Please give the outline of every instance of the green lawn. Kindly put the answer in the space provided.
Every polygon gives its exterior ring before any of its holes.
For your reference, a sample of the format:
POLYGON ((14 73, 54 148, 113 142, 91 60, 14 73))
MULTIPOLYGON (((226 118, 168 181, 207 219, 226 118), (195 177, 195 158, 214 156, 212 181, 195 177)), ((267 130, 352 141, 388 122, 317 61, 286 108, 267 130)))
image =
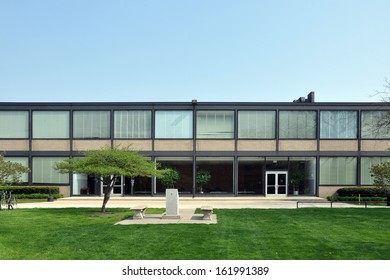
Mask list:
POLYGON ((267 259, 274 260, 283 259, 287 260, 296 259, 312 260, 329 259, 357 259, 390 260, 390 209, 318 209, 303 208, 286 210, 282 209, 269 210, 257 209, 247 209, 235 210, 217 209, 218 224, 214 225, 195 224, 189 225, 180 224, 160 225, 113 225, 118 221, 132 214, 127 209, 108 209, 109 214, 100 214, 97 209, 19 209, 11 211, 0 211, 0 259, 22 260, 27 259, 49 260, 84 259, 98 260, 143 259, 147 260, 154 259, 267 259))

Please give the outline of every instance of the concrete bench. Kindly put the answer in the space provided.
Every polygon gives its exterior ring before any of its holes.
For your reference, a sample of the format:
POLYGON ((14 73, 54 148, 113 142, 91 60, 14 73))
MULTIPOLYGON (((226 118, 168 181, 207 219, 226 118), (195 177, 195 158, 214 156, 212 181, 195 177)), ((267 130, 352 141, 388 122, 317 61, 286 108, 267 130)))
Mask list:
POLYGON ((147 206, 141 205, 133 207, 132 206, 131 210, 134 211, 133 219, 143 219, 144 217, 144 213, 147 208, 147 206))
POLYGON ((213 212, 213 208, 210 206, 202 206, 201 208, 203 215, 203 220, 211 220, 211 216, 213 212))

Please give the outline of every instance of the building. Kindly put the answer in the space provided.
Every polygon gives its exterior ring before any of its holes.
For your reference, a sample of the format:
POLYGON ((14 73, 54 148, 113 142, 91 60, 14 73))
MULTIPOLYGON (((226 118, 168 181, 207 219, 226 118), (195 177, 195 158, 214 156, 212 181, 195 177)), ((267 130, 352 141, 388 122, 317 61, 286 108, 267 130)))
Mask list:
MULTIPOLYGON (((30 173, 24 175, 22 179, 27 185, 58 185, 64 195, 101 195, 103 188, 94 177, 81 174, 58 174, 53 168, 53 164, 70 156, 80 156, 81 151, 116 145, 131 146, 159 163, 176 168, 180 174, 180 180, 176 186, 183 195, 242 195, 277 196, 304 195, 326 197, 342 187, 373 185, 369 170, 372 164, 390 160, 390 132, 377 126, 378 119, 390 113, 388 105, 381 103, 314 103, 314 93, 310 93, 308 97, 285 103, 258 103, 200 102, 194 101, 186 103, 0 103, 0 149, 8 160, 20 162, 32 169, 30 173), (210 171, 211 181, 200 188, 195 181, 195 173, 200 170, 210 171), (294 185, 290 180, 302 177, 301 181, 294 185)), ((159 181, 148 178, 121 178, 114 189, 114 195, 153 195, 165 192, 159 181)))

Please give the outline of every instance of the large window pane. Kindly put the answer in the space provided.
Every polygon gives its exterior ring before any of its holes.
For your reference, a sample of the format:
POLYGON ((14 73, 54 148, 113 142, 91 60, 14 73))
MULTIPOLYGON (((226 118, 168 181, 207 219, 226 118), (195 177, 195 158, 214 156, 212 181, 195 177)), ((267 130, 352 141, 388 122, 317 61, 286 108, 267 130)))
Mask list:
POLYGON ((69 130, 70 122, 69 124, 70 116, 69 111, 33 111, 33 138, 55 138, 59 139, 64 138, 69 138, 69 130))
POLYGON ((73 138, 85 138, 89 139, 96 138, 110 138, 110 112, 106 111, 74 111, 73 131, 74 133, 73 138))
POLYGON ((361 160, 361 184, 364 185, 373 185, 373 178, 372 178, 370 170, 372 166, 378 164, 390 161, 390 157, 362 157, 361 160))
POLYGON ((196 160, 196 172, 203 171, 207 171, 211 175, 210 179, 208 183, 201 186, 197 184, 196 192, 199 193, 203 192, 204 193, 218 194, 225 193, 233 193, 233 158, 229 157, 198 157, 196 160), (202 190, 199 188, 202 187, 202 190))
POLYGON ((289 157, 289 174, 288 172, 289 179, 289 192, 290 194, 294 193, 294 189, 296 192, 297 190, 299 195, 316 195, 316 157, 289 157), (303 173, 303 181, 296 185, 292 185, 290 180, 298 177, 303 173))
POLYGON ((356 178, 357 172, 357 159, 354 157, 320 157, 320 185, 356 185, 357 177, 356 178))
POLYGON ((238 137, 242 139, 270 139, 275 138, 275 115, 276 115, 275 111, 238 111, 238 137))
POLYGON ((264 194, 264 185, 265 163, 265 157, 239 157, 238 160, 238 194, 264 194))
POLYGON ((361 137, 365 139, 372 139, 379 138, 386 139, 390 138, 390 122, 389 124, 390 116, 390 111, 362 111, 361 137))
POLYGON ((279 122, 279 138, 284 139, 316 139, 316 112, 312 111, 280 111, 279 116, 280 117, 279 122))
POLYGON ((28 111, 0 111, 0 138, 28 138, 28 111))
POLYGON ((192 111, 156 111, 155 116, 155 138, 168 138, 172 139, 179 138, 193 138, 193 115, 192 111))
MULTIPOLYGON (((8 161, 22 164, 23 166, 28 167, 29 165, 29 159, 26 157, 6 157, 5 160, 8 161)), ((23 173, 23 175, 22 173, 19 179, 21 181, 19 182, 26 183, 28 182, 28 173, 23 173)))
POLYGON ((234 111, 197 111, 197 138, 216 138, 216 139, 220 138, 222 139, 227 138, 231 139, 234 138, 234 111))
POLYGON ((115 111, 114 116, 114 138, 151 138, 151 111, 115 111))
POLYGON ((69 174, 61 174, 54 169, 54 164, 58 162, 62 161, 66 158, 60 157, 34 157, 32 163, 32 167, 33 183, 54 184, 69 184, 69 174))
MULTIPOLYGON (((180 193, 185 193, 189 194, 193 192, 193 157, 157 157, 155 160, 165 168, 171 168, 177 170, 179 174, 179 181, 175 184, 175 188, 177 188, 180 193)), ((155 191, 159 193, 161 192, 165 192, 165 186, 162 185, 160 180, 157 178, 156 183, 155 191)))
POLYGON ((323 139, 357 139, 357 111, 321 111, 321 120, 320 137, 323 139))

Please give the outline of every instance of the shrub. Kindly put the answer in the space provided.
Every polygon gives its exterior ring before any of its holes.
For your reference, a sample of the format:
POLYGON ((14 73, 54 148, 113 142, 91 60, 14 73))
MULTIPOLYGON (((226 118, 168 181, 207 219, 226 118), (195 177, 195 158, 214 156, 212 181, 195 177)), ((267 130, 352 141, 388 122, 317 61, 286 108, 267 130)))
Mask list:
MULTIPOLYGON (((327 199, 329 201, 359 201, 359 197, 357 196, 328 196, 327 199)), ((369 201, 386 201, 386 197, 360 197, 360 201, 362 202, 369 201)))
MULTIPOLYGON (((14 196, 18 199, 46 199, 48 198, 48 194, 39 193, 36 193, 32 194, 17 194, 14 196)), ((53 198, 58 199, 58 198, 62 198, 65 197, 61 194, 52 194, 53 198)))
POLYGON ((365 187, 367 188, 357 187, 359 188, 342 188, 337 190, 337 192, 338 196, 342 196, 346 197, 350 196, 354 196, 358 197, 360 193, 361 198, 362 197, 386 197, 390 190, 390 188, 365 187))
POLYGON ((49 186, 0 186, 0 192, 5 191, 12 191, 14 195, 25 194, 45 194, 47 198, 48 193, 54 195, 59 194, 59 187, 49 186))

